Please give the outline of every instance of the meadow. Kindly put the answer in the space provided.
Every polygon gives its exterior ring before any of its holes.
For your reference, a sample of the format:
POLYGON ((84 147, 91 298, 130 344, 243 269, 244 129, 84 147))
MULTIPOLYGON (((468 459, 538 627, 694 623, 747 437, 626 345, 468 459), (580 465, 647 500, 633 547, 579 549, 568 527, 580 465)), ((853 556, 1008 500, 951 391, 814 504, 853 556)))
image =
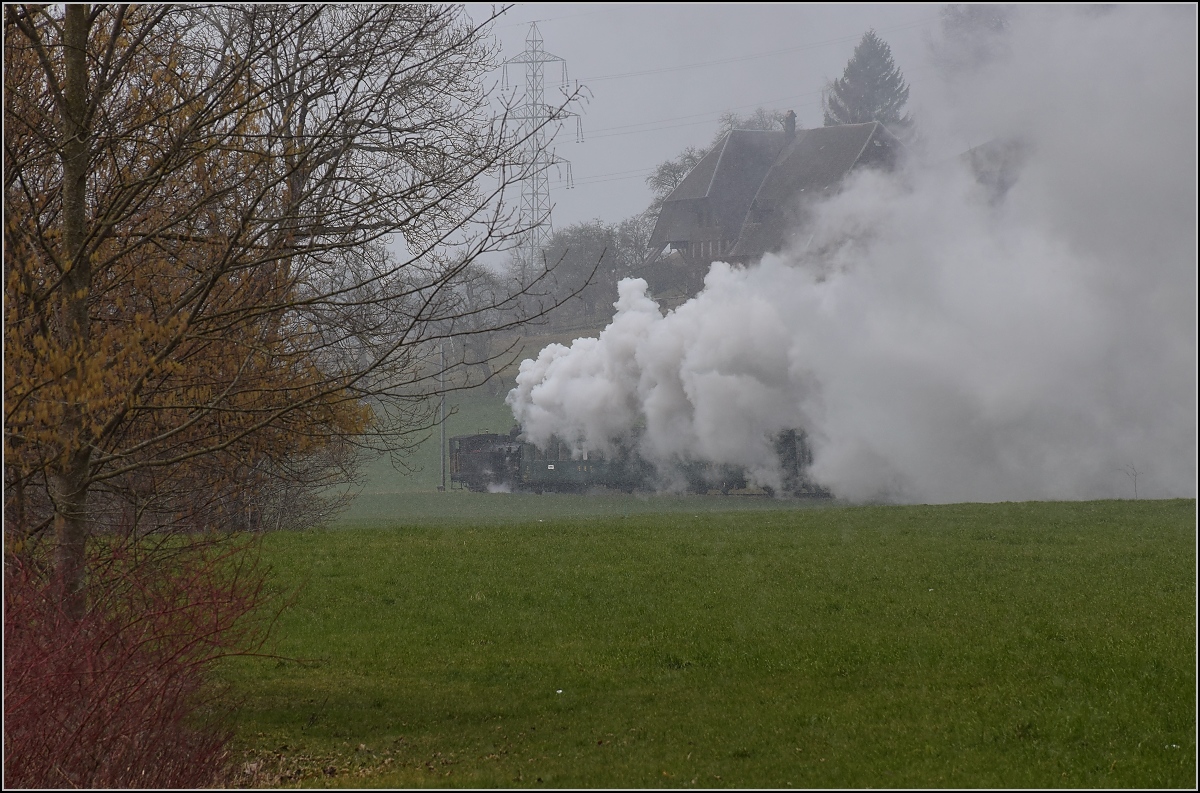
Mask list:
POLYGON ((287 602, 266 649, 276 657, 231 659, 218 672, 238 710, 234 751, 240 771, 232 784, 327 787, 1163 787, 1194 788, 1196 781, 1196 506, 1194 500, 922 506, 851 506, 743 497, 535 496, 422 492, 375 485, 338 524, 324 530, 266 535, 261 550, 273 570, 272 589, 287 602))

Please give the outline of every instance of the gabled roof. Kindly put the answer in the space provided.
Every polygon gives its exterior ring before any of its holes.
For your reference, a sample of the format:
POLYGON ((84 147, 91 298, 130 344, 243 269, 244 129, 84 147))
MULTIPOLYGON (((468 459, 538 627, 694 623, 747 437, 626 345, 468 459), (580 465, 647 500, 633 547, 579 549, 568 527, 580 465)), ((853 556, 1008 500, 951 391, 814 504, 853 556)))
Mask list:
POLYGON ((878 122, 824 127, 798 132, 794 140, 781 152, 763 180, 752 202, 736 242, 728 255, 741 259, 760 256, 767 252, 779 250, 786 241, 786 235, 798 228, 802 207, 808 200, 825 194, 835 188, 854 167, 865 165, 891 165, 901 144, 878 122))
POLYGON ((695 243, 721 240, 733 243, 725 254, 732 260, 747 261, 780 249, 800 224, 807 199, 834 189, 854 167, 877 165, 890 168, 903 146, 879 121, 795 131, 790 137, 782 130, 733 130, 702 158, 664 202, 648 245, 654 259, 670 242, 695 243))
POLYGON ((749 206, 764 177, 786 142, 783 130, 732 130, 694 167, 664 202, 649 244, 650 249, 657 251, 672 241, 684 240, 731 239, 736 236, 749 206), (705 203, 708 213, 707 217, 696 211, 696 202, 705 203))
POLYGON ((874 135, 884 128, 877 121, 867 123, 816 128, 802 131, 779 156, 766 175, 754 199, 760 201, 776 201, 789 198, 801 191, 820 190, 835 184, 856 164, 874 135))

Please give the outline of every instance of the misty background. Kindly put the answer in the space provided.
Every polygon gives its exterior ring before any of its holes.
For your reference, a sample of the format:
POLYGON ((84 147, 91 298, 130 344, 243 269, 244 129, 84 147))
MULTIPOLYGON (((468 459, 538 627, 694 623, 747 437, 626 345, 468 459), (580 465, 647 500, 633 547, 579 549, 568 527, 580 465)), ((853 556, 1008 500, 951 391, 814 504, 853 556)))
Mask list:
MULTIPOLYGON (((548 347, 524 365, 509 400, 530 441, 543 442, 556 433, 583 451, 631 441, 662 469, 688 458, 743 465, 758 484, 778 484, 769 452, 771 435, 789 427, 806 430, 814 451, 813 478, 844 499, 930 502, 1134 497, 1193 497, 1196 478, 1196 14, 1194 6, 1017 7, 1002 32, 969 41, 945 39, 937 7, 567 7, 514 10, 514 17, 538 12, 547 50, 562 57, 593 93, 584 121, 586 143, 558 149, 573 161, 575 189, 553 189, 555 225, 596 217, 609 221, 640 211, 648 201, 643 172, 688 145, 705 145, 721 111, 795 108, 801 128, 820 125, 820 89, 838 75, 862 33, 871 27, 886 41, 912 89, 908 107, 919 130, 908 163, 892 175, 861 171, 818 210, 805 243, 746 269, 714 264, 700 295, 665 315, 637 279, 622 282, 616 316, 599 338, 548 347), (1014 183, 1000 199, 978 183, 961 154, 988 140, 1014 142, 1022 154, 1014 183)), ((499 29, 518 52, 528 25, 499 29)))
MULTIPOLYGON (((915 107, 923 90, 917 59, 924 59, 928 35, 938 27, 939 5, 695 4, 691 5, 551 3, 515 4, 493 27, 506 59, 524 50, 530 22, 536 21, 547 52, 565 59, 569 81, 587 87, 589 98, 579 108, 584 142, 577 142, 575 122, 566 123, 555 144, 556 155, 571 162, 574 187, 567 188, 565 167, 550 170, 555 229, 596 218, 612 223, 644 209, 653 196, 644 181, 659 163, 678 155, 686 146, 708 146, 724 112, 750 113, 758 108, 796 111, 801 128, 822 125, 821 92, 830 79, 840 76, 861 35, 872 27, 889 43, 896 61, 914 87, 908 106, 915 107)), ((546 102, 560 97, 561 67, 552 63, 545 70, 546 102)), ((493 5, 466 4, 473 18, 485 19, 493 5)), ((509 67, 511 90, 521 91, 522 67, 509 67)), ((963 137, 961 150, 973 142, 963 137)))

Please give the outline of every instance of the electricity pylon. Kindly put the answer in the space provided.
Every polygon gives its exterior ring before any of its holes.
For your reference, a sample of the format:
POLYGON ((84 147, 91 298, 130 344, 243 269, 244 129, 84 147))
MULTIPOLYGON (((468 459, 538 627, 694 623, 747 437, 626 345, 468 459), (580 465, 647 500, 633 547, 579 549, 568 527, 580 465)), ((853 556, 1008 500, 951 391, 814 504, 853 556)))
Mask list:
POLYGON ((547 171, 551 166, 565 166, 565 182, 568 189, 574 186, 570 163, 548 148, 546 129, 552 121, 576 114, 558 107, 552 107, 544 103, 544 72, 546 64, 562 63, 562 83, 564 87, 568 85, 566 60, 545 51, 541 34, 535 22, 530 25, 524 52, 505 61, 504 81, 507 85, 507 65, 512 64, 524 64, 526 68, 525 94, 523 103, 514 109, 512 117, 520 122, 532 174, 522 183, 521 220, 529 229, 519 244, 517 253, 523 265, 530 266, 536 263, 544 247, 548 244, 552 230, 550 193, 547 171))

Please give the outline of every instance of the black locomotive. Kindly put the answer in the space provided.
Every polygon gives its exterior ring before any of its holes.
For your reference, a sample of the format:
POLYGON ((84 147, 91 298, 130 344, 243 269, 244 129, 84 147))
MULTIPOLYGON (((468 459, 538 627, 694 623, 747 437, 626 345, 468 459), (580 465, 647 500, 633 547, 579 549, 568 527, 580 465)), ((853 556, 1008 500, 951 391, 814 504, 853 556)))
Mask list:
MULTIPOLYGON (((622 449, 610 457, 591 452, 575 458, 568 445, 555 438, 544 448, 519 440, 520 429, 516 427, 506 435, 484 434, 455 436, 449 439, 450 485, 475 491, 583 492, 600 487, 625 491, 661 489, 666 484, 655 467, 630 450, 622 449)), ((829 497, 830 493, 812 482, 806 474, 813 458, 802 430, 787 430, 776 436, 774 445, 783 473, 783 495, 798 497, 829 497)), ((688 492, 705 493, 716 491, 723 493, 758 492, 773 496, 771 488, 753 489, 748 487, 746 472, 739 467, 692 461, 679 464, 675 473, 682 478, 688 492)))

